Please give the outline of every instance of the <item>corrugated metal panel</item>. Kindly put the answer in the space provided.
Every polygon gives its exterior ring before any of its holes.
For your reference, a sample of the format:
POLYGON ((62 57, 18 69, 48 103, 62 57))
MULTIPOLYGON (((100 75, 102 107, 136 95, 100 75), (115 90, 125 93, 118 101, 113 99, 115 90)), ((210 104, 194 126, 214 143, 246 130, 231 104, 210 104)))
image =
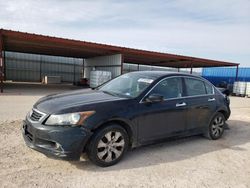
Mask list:
POLYGON ((39 81, 40 79, 40 73, 39 75, 40 69, 40 64, 38 55, 32 55, 24 54, 20 53, 6 52, 5 64, 6 68, 6 79, 10 80, 19 81, 39 81))
MULTIPOLYGON (((236 72, 236 68, 226 68, 222 67, 224 68, 203 68, 202 72, 202 76, 207 79, 215 85, 217 85, 221 83, 221 82, 225 82, 229 84, 233 84, 235 82, 236 72)), ((239 68, 238 73, 238 81, 250 81, 250 68, 239 68)))
POLYGON ((6 52, 6 79, 16 81, 28 81, 39 82, 45 75, 52 76, 61 76, 62 82, 75 82, 79 81, 82 75, 82 71, 83 61, 82 59, 71 58, 41 55, 28 54, 11 52, 6 52))
POLYGON ((105 56, 97 57, 85 59, 84 64, 84 77, 86 78, 90 78, 90 71, 95 69, 96 70, 108 71, 111 72, 112 76, 112 78, 119 76, 121 73, 121 64, 122 58, 121 54, 115 54, 117 55, 105 56))

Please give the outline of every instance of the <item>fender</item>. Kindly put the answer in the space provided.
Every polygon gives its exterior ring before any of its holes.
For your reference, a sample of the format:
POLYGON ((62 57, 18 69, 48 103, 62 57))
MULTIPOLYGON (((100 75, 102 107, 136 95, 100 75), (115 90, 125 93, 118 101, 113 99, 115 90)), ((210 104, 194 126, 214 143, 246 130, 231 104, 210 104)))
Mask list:
POLYGON ((95 130, 100 128, 110 123, 116 123, 121 124, 121 126, 125 128, 129 135, 130 139, 130 143, 132 147, 136 147, 137 145, 137 127, 136 123, 131 120, 125 118, 119 117, 112 117, 108 119, 105 119, 105 121, 101 121, 96 124, 97 125, 93 127, 92 132, 96 131, 95 130))

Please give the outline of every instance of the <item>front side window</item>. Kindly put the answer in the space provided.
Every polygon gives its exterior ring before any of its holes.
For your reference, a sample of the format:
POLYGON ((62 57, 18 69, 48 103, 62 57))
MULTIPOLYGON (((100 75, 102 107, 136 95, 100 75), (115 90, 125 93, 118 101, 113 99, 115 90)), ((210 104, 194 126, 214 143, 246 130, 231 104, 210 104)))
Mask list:
POLYGON ((118 77, 110 81, 99 88, 99 90, 110 94, 112 95, 116 95, 129 98, 133 98, 138 96, 147 88, 151 85, 151 84, 156 78, 148 76, 142 74, 134 73, 129 73, 118 77))
POLYGON ((185 78, 186 89, 187 95, 188 96, 204 95, 206 94, 206 91, 204 83, 202 80, 200 80, 192 78, 185 78))
POLYGON ((182 97, 182 79, 180 77, 176 77, 174 78, 168 78, 164 80, 157 84, 155 88, 149 93, 152 94, 157 94, 163 96, 165 100, 166 99, 177 98, 182 97))

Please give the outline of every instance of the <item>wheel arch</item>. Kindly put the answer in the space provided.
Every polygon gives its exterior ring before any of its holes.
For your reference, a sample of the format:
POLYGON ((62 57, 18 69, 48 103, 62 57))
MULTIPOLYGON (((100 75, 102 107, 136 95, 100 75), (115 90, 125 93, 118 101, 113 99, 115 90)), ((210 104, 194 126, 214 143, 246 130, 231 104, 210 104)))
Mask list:
POLYGON ((131 125, 127 122, 123 120, 119 119, 113 119, 106 121, 102 123, 93 129, 92 132, 94 133, 99 130, 103 128, 112 124, 117 124, 119 125, 126 130, 127 133, 129 138, 129 147, 132 147, 134 143, 135 139, 135 137, 134 139, 135 134, 132 129, 131 125))
POLYGON ((230 112, 231 113, 230 109, 225 106, 220 106, 222 107, 219 107, 216 112, 217 114, 218 112, 223 114, 225 118, 225 121, 226 119, 227 121, 230 116, 230 112))
POLYGON ((208 126, 210 124, 212 120, 215 116, 217 113, 222 113, 224 116, 226 121, 229 117, 228 112, 227 110, 223 108, 220 108, 218 109, 213 113, 209 119, 208 126))
POLYGON ((218 112, 223 114, 226 120, 228 119, 228 114, 226 110, 222 109, 221 109, 217 111, 218 114, 218 112))

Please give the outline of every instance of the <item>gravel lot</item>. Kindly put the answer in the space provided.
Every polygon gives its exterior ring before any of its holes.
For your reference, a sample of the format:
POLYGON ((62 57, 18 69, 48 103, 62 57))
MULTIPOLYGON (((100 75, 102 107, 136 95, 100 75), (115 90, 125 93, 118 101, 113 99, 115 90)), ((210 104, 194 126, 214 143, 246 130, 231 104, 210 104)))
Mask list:
MULTIPOLYGON (((199 136, 191 137, 136 149, 127 153, 126 157, 120 163, 115 166, 104 168, 96 167, 83 156, 81 161, 75 162, 62 161, 48 158, 42 154, 26 147, 21 135, 21 127, 22 119, 35 101, 42 96, 46 94, 58 91, 55 87, 38 90, 32 95, 26 90, 16 92, 9 87, 6 94, 0 95, 0 180, 0 187, 193 187, 250 187, 250 98, 231 97, 232 116, 228 122, 230 130, 225 131, 223 138, 217 141, 211 141, 199 136)), ((68 87, 69 86, 58 89, 62 91, 76 88, 68 87)))

